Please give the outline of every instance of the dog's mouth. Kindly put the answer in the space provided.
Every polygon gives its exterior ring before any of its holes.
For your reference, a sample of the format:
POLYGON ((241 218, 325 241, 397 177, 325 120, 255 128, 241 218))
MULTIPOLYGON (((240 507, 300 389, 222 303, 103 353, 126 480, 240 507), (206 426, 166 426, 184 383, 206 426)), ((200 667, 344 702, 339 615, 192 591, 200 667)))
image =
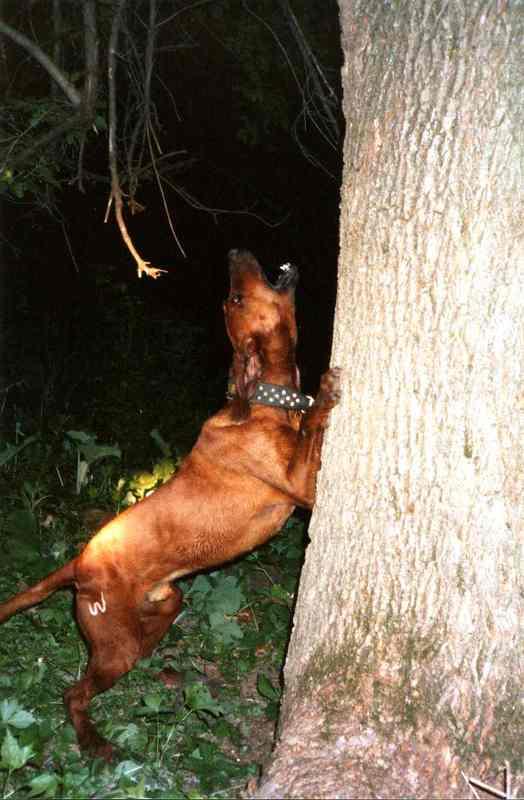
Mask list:
POLYGON ((295 288, 298 282, 299 273, 296 265, 287 262, 277 267, 271 268, 267 270, 262 269, 262 274, 267 284, 275 291, 286 291, 291 288, 295 288))
POLYGON ((262 268, 258 261, 249 251, 241 250, 231 250, 229 254, 229 263, 232 286, 235 277, 244 274, 249 273, 263 279, 266 285, 274 291, 281 293, 294 289, 298 282, 299 274, 297 266, 288 262, 276 267, 262 268))

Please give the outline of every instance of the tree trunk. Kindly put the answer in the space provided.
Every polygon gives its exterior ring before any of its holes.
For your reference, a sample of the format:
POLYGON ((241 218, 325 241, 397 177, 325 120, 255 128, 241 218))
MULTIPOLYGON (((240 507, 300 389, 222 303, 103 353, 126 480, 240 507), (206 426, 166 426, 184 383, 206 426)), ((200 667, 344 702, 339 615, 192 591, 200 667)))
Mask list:
POLYGON ((287 661, 279 740, 257 798, 473 797, 467 778, 481 779, 501 791, 504 775, 524 787, 524 554, 524 294, 523 245, 524 16, 522 3, 505 0, 340 0, 346 130, 341 210, 341 249, 332 363, 343 366, 345 383, 342 406, 335 410, 324 445, 322 469, 287 661))

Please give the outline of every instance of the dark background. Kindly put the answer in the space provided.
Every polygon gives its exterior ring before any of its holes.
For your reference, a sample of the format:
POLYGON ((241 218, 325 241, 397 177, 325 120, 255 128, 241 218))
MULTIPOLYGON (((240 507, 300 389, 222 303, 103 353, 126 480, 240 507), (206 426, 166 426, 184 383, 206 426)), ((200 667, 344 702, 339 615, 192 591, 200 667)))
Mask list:
MULTIPOLYGON (((197 210, 175 192, 166 195, 177 233, 187 255, 183 257, 169 230, 156 184, 143 182, 136 195, 145 210, 136 216, 125 213, 129 231, 142 257, 168 272, 157 280, 136 276, 136 268, 120 237, 113 213, 104 225, 109 186, 101 180, 90 181, 84 195, 64 176, 50 209, 41 209, 30 194, 2 202, 2 402, 0 424, 8 440, 17 430, 25 435, 38 430, 57 435, 66 428, 87 428, 108 444, 118 441, 129 461, 138 463, 153 453, 148 431, 155 427, 183 450, 189 447, 204 417, 222 404, 230 356, 220 307, 227 292, 227 250, 246 246, 268 267, 291 261, 299 266, 301 277, 296 299, 299 328, 299 360, 305 392, 315 392, 320 373, 328 365, 336 286, 341 139, 336 149, 328 145, 312 121, 302 115, 303 96, 276 41, 276 35, 300 75, 300 58, 276 3, 253 2, 248 5, 271 26, 271 31, 246 11, 247 3, 218 1, 209 5, 210 17, 187 14, 163 29, 158 44, 177 43, 177 49, 157 57, 156 74, 176 99, 176 109, 165 91, 155 96, 164 151, 181 150, 179 172, 170 180, 208 209, 197 210), (312 158, 308 159, 297 142, 296 127, 312 158)), ((335 93, 339 94, 340 47, 336 1, 296 4, 295 10, 309 43, 335 93)), ((8 90, 32 96, 49 81, 20 48, 10 47, 9 57, 18 74, 8 90)), ((107 139, 94 136, 84 158, 91 173, 107 177, 107 139)), ((119 66, 119 103, 125 102, 128 80, 124 67, 119 66)), ((28 27, 28 18, 13 6, 9 24, 28 27)), ((37 27, 47 4, 35 3, 32 24, 37 27)), ((302 90, 308 85, 307 67, 303 67, 302 90)), ((341 136, 340 106, 334 108, 341 136)))

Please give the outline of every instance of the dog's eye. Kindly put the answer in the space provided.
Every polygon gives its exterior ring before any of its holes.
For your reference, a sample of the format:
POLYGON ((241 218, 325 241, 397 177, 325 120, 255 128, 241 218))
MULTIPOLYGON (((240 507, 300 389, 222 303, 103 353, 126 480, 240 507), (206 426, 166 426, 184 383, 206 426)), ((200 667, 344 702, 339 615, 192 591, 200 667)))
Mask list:
POLYGON ((237 305, 241 303, 242 301, 242 295, 238 293, 236 293, 231 296, 231 303, 237 305))

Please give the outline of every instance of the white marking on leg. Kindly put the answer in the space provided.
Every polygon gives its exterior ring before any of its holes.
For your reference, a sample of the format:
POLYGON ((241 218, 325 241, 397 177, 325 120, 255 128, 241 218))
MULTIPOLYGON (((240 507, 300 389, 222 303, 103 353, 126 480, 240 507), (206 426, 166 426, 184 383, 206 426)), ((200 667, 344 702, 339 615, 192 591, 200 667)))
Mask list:
POLYGON ((95 601, 93 604, 89 603, 89 611, 92 616, 96 616, 100 613, 105 613, 106 609, 106 603, 103 591, 101 593, 101 602, 95 601))

